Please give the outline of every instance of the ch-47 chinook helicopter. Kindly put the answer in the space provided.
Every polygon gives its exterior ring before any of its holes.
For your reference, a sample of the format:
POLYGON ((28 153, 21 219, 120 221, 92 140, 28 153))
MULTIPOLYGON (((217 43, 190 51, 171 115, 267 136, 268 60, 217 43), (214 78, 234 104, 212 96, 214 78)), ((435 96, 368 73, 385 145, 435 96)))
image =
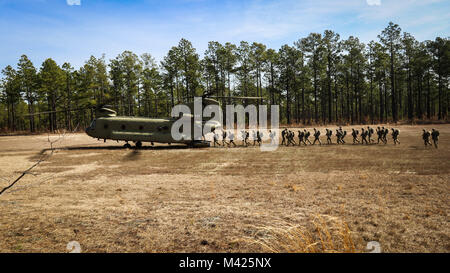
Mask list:
MULTIPOLYGON (((128 142, 133 142, 137 148, 141 148, 143 142, 148 142, 152 144, 157 143, 169 143, 167 144, 178 143, 185 144, 191 147, 209 147, 211 142, 204 140, 194 140, 193 136, 188 140, 184 139, 178 140, 174 139, 171 133, 172 126, 180 117, 155 118, 127 116, 117 116, 116 111, 112 110, 110 106, 103 105, 95 107, 95 117, 89 126, 85 130, 86 134, 99 140, 103 139, 106 143, 106 140, 125 141, 124 147, 131 148, 131 144, 128 142)), ((209 120, 203 118, 200 122, 196 122, 193 115, 184 114, 184 116, 188 116, 192 119, 191 122, 192 126, 209 129, 209 131, 213 131, 222 127, 220 122, 209 120)), ((219 101, 202 95, 202 107, 204 108, 210 105, 215 105, 220 106, 219 101)), ((214 98, 236 99, 253 100, 251 99, 263 100, 259 97, 217 97, 214 98)), ((187 104, 192 113, 194 113, 194 101, 187 104)), ((50 111, 33 114, 41 114, 54 113, 50 111)), ((82 110, 87 108, 81 108, 79 109, 73 109, 72 111, 82 110)), ((191 132, 195 132, 192 127, 191 132)))
MULTIPOLYGON (((179 117, 159 118, 136 117, 122 116, 117 116, 116 112, 106 106, 104 106, 96 110, 96 117, 85 131, 89 136, 106 141, 107 139, 127 142, 123 147, 132 148, 128 142, 134 142, 137 148, 142 148, 142 142, 159 143, 180 143, 185 144, 191 147, 210 147, 209 141, 203 140, 194 140, 193 136, 190 140, 175 140, 170 132, 173 124, 179 117)), ((203 128, 206 126, 212 131, 222 127, 221 122, 203 120, 200 122, 195 123, 194 116, 189 114, 188 116, 192 119, 191 125, 203 128)), ((220 105, 218 101, 209 98, 202 99, 203 108, 209 105, 220 105)), ((191 109, 191 113, 193 113, 193 102, 186 105, 191 109)))

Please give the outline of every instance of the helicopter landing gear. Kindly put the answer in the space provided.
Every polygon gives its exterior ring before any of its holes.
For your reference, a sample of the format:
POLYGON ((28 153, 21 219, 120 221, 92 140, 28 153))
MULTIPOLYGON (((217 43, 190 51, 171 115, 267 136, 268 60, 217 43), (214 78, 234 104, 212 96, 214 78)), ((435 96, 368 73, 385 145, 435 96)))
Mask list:
POLYGON ((124 147, 128 149, 132 148, 131 147, 131 145, 127 142, 128 143, 124 144, 124 147))
POLYGON ((188 144, 188 147, 191 148, 203 148, 210 147, 210 141, 207 141, 201 140, 199 141, 193 141, 188 144))
POLYGON ((138 141, 134 144, 137 146, 135 147, 139 149, 142 148, 142 142, 140 141, 138 141))

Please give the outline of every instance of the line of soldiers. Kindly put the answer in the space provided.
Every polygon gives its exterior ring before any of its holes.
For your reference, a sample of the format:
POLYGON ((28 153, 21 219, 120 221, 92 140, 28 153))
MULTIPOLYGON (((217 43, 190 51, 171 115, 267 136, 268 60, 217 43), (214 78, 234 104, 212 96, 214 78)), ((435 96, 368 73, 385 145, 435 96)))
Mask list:
POLYGON ((430 135, 432 139, 434 144, 435 148, 438 148, 438 145, 439 131, 433 128, 431 132, 424 129, 423 128, 422 139, 423 137, 425 147, 429 146, 433 146, 432 145, 430 141, 430 135))
MULTIPOLYGON (((352 129, 353 144, 359 143, 364 144, 368 144, 375 143, 375 140, 371 138, 376 132, 377 136, 377 144, 384 143, 382 144, 387 144, 387 137, 389 133, 389 129, 387 128, 378 126, 375 130, 369 126, 368 125, 367 129, 363 128, 361 130, 361 134, 358 130, 352 129), (358 135, 362 136, 361 137, 361 141, 358 140, 358 135)), ((392 132, 391 134, 395 145, 400 144, 399 137, 400 132, 398 129, 392 128, 391 127, 392 132)))
MULTIPOLYGON (((352 128, 353 144, 375 144, 374 134, 377 133, 377 139, 376 144, 387 144, 388 140, 389 130, 388 128, 378 126, 375 130, 369 126, 366 128, 361 128, 361 132, 357 129, 352 128), (361 139, 358 139, 359 135, 361 139)), ((315 128, 313 135, 314 139, 312 143, 310 140, 311 132, 305 129, 299 130, 297 135, 298 139, 298 145, 295 139, 295 132, 286 128, 280 132, 282 140, 281 145, 290 146, 313 145, 317 144, 322 145, 320 138, 321 132, 315 128)), ((219 133, 214 132, 214 146, 237 146, 234 141, 235 136, 232 129, 229 132, 222 130, 222 144, 219 143, 219 133), (225 141, 228 137, 229 142, 225 141)), ((425 146, 432 145, 429 138, 431 137, 435 146, 437 149, 438 145, 439 131, 434 129, 430 132, 423 129, 422 137, 424 141, 425 146)), ((340 127, 335 130, 336 142, 338 144, 345 144, 346 131, 340 127)), ((252 132, 253 146, 261 145, 263 136, 263 133, 258 130, 253 130, 252 132)), ((250 146, 250 132, 246 130, 242 130, 241 132, 242 146, 250 146)), ((400 144, 399 136, 401 132, 395 128, 391 128, 391 135, 394 145, 400 144)), ((325 133, 327 140, 327 144, 333 144, 332 138, 333 130, 327 128, 325 133)), ((272 145, 275 141, 276 133, 270 130, 269 131, 269 135, 272 145)))
MULTIPOLYGON (((231 147, 232 144, 234 148, 235 147, 237 146, 234 141, 235 135, 234 137, 233 129, 228 132, 224 129, 222 132, 222 144, 219 143, 219 133, 215 132, 214 131, 213 138, 213 144, 215 148, 216 144, 218 146, 226 146, 231 147), (228 137, 229 142, 225 141, 228 137)), ((252 136, 253 140, 253 147, 257 144, 260 146, 262 142, 263 133, 258 130, 253 132, 252 136)), ((250 133, 247 131, 241 131, 242 145, 247 146, 251 145, 250 140, 249 142, 250 137, 250 133)), ((275 133, 270 130, 269 131, 269 136, 271 139, 273 144, 274 141, 275 133)))
MULTIPOLYGON (((361 133, 356 129, 352 129, 353 144, 368 144, 375 143, 375 141, 372 137, 376 131, 368 125, 367 129, 363 128, 361 129, 361 133), (359 134, 361 137, 361 142, 358 138, 359 134)), ((311 143, 309 139, 311 133, 305 129, 303 131, 299 130, 298 132, 299 146, 303 144, 306 146, 308 144, 315 145, 315 143, 319 143, 319 145, 322 145, 320 138, 321 132, 315 128, 313 135, 315 140, 311 143)), ((281 145, 296 145, 294 138, 296 133, 285 128, 282 132, 282 141, 281 145)), ((382 127, 377 127, 376 132, 378 136, 377 144, 382 143, 387 144, 387 136, 389 133, 389 129, 382 127)), ((336 131, 336 140, 337 144, 345 144, 345 138, 348 132, 344 130, 340 126, 336 131)), ((398 129, 392 128, 392 133, 391 134, 395 145, 400 144, 399 137, 400 132, 398 129)), ((327 128, 325 133, 327 140, 327 144, 333 144, 332 138, 333 130, 327 128)))

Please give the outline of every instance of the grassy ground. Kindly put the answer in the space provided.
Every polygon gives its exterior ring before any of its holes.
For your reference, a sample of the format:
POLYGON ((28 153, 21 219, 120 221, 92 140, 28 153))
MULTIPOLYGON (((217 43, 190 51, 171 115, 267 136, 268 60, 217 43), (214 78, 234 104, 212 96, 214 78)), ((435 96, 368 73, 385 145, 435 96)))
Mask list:
MULTIPOLYGON (((419 126, 399 126, 401 145, 394 146, 389 138, 389 145, 330 145, 299 147, 281 147, 273 152, 262 152, 255 147, 190 149, 175 145, 133 150, 121 149, 122 143, 97 141, 83 134, 68 135, 53 144, 56 149, 50 157, 48 135, 28 136, 8 136, 0 138, 0 187, 5 187, 42 156, 46 159, 15 185, 0 196, 0 252, 65 252, 67 243, 74 240, 79 242, 83 252, 238 252, 261 251, 289 252, 304 251, 363 251, 368 241, 378 241, 383 252, 450 252, 449 204, 450 176, 450 125, 433 125, 441 131, 440 149, 422 147, 421 130, 431 125, 419 126)), ((54 142, 59 137, 54 135, 49 138, 54 142)), ((351 142, 351 136, 346 136, 347 143, 351 142)))

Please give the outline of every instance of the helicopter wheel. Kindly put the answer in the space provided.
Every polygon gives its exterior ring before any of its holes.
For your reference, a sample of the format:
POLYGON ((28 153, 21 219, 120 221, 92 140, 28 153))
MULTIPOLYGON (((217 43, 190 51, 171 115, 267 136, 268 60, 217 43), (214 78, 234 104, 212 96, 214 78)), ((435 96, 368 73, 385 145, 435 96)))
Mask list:
POLYGON ((136 142, 135 146, 136 144, 136 148, 142 148, 142 143, 143 142, 139 141, 137 142, 136 142))
POLYGON ((125 146, 124 147, 128 149, 132 148, 130 147, 132 146, 128 143, 127 143, 123 145, 125 146))

